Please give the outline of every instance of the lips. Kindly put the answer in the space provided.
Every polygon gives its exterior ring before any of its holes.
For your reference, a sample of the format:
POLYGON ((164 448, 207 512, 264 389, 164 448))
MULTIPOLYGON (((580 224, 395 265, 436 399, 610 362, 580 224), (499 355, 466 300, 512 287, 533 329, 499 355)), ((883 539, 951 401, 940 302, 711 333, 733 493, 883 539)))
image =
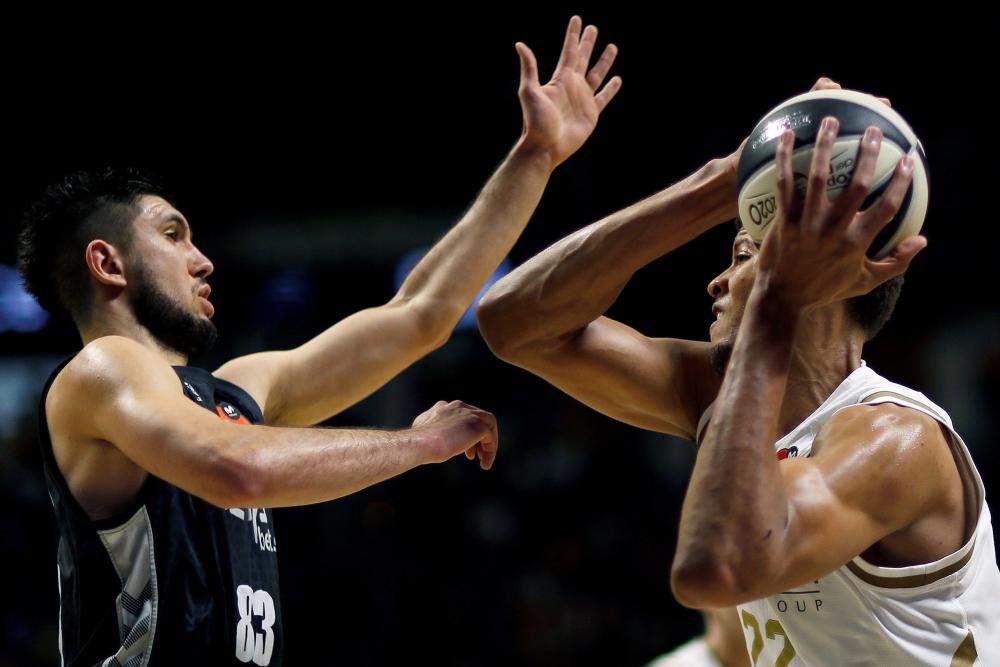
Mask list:
POLYGON ((215 309, 213 305, 209 300, 209 297, 211 293, 211 288, 206 282, 197 290, 196 295, 199 302, 206 312, 206 316, 210 318, 214 315, 215 309))
POLYGON ((211 318, 214 314, 215 310, 211 302, 206 299, 202 297, 198 297, 200 303, 205 311, 206 317, 211 318))
POLYGON ((712 307, 712 312, 715 318, 711 323, 709 327, 709 331, 710 337, 713 330, 720 320, 723 314, 724 310, 718 303, 714 303, 712 307))

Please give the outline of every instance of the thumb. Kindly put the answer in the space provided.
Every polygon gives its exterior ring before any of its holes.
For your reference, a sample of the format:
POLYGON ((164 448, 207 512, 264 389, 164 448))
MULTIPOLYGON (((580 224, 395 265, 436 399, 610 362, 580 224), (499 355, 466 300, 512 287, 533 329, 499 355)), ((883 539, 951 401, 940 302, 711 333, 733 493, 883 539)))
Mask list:
POLYGON ((515 47, 518 54, 520 62, 520 69, 521 85, 529 84, 539 86, 538 75, 537 62, 533 53, 529 47, 522 42, 516 42, 515 47))
POLYGON ((908 237, 899 243, 886 258, 871 263, 871 271, 879 284, 905 272, 912 261, 928 244, 926 237, 918 235, 908 237))

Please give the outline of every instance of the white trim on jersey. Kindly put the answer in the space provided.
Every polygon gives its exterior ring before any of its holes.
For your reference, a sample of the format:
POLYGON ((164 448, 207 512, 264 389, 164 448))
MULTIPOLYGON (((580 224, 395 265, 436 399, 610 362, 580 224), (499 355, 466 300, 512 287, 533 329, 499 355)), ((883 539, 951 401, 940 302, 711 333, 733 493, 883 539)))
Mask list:
POLYGON ((62 578, 60 565, 57 560, 57 586, 59 597, 58 633, 58 646, 60 657, 60 666, 65 667, 65 659, 63 647, 62 608, 62 589, 61 582, 62 578))
POLYGON ((116 600, 116 605, 121 641, 121 646, 115 654, 104 661, 104 667, 116 667, 120 665, 143 667, 148 665, 155 631, 159 598, 158 594, 152 528, 146 507, 142 506, 130 519, 115 528, 98 531, 98 536, 105 547, 122 585, 122 590, 116 600))

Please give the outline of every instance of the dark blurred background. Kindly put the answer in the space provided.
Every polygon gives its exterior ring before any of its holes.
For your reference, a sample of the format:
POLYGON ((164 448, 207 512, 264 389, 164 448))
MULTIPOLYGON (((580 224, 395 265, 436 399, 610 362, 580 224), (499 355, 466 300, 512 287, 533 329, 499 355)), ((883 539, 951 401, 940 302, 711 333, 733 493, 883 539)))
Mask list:
MULTIPOLYGON (((996 135, 990 105, 995 59, 985 21, 967 15, 962 33, 943 25, 873 29, 871 17, 839 32, 809 21, 759 15, 721 30, 722 8, 657 9, 512 6, 501 10, 421 8, 284 9, 279 13, 120 15, 100 29, 69 16, 11 20, 1 52, 5 91, 0 210, 0 500, 7 513, 2 552, 6 603, 0 606, 0 665, 57 665, 56 528, 42 483, 34 423, 38 390, 54 364, 80 346, 69 322, 30 310, 12 273, 17 216, 46 183, 75 168, 122 162, 152 168, 166 178, 216 269, 212 281, 221 342, 199 364, 211 369, 238 353, 293 346, 357 309, 389 300, 402 265, 455 222, 520 133, 516 39, 535 48, 544 81, 552 71, 569 14, 579 12, 622 50, 614 70, 625 82, 588 144, 557 172, 532 223, 509 258, 514 266, 574 229, 644 197, 734 149, 765 111, 827 74, 848 86, 888 96, 922 138, 929 158, 932 196, 925 231, 931 244, 910 271, 897 314, 864 356, 877 371, 920 389, 948 410, 967 441, 991 492, 998 489, 995 412, 1000 388, 1000 321, 996 293, 998 249, 987 200, 996 171, 985 138, 996 135)), ((334 424, 402 427, 439 399, 461 398, 497 413, 503 442, 497 465, 487 474, 463 459, 425 467, 335 503, 278 512, 287 664, 639 665, 700 631, 700 617, 672 601, 667 583, 680 503, 694 454, 690 444, 616 423, 576 403, 545 383, 492 357, 472 324, 376 394, 330 421, 334 424)), ((610 313, 648 334, 704 339, 712 317, 705 284, 727 264, 732 227, 716 229, 639 274, 610 313)))

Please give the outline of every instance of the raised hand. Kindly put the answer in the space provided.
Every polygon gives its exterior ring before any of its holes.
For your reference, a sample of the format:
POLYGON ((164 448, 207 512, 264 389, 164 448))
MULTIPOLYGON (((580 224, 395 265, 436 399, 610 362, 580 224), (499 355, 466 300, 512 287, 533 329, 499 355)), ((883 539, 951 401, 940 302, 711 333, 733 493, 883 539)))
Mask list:
POLYGON ((549 82, 542 86, 539 81, 537 61, 531 49, 521 41, 516 44, 521 66, 519 94, 523 116, 523 142, 527 147, 548 153, 553 167, 565 160, 580 148, 595 128, 600 114, 621 88, 621 77, 615 76, 601 87, 617 55, 617 46, 608 43, 594 66, 587 71, 597 37, 597 28, 591 24, 581 31, 582 19, 576 15, 570 20, 559 61, 549 82))
POLYGON ((781 137, 776 156, 780 214, 764 242, 758 258, 758 277, 755 286, 788 307, 807 309, 866 293, 883 282, 905 271, 914 257, 928 243, 922 235, 905 238, 885 259, 873 261, 865 255, 877 233, 892 220, 902 203, 912 176, 912 161, 907 156, 900 160, 891 183, 879 200, 864 210, 860 210, 871 187, 882 135, 877 127, 868 128, 860 142, 857 165, 850 186, 835 200, 828 199, 826 182, 833 145, 840 127, 836 118, 828 117, 823 120, 815 147, 804 199, 796 193, 792 168, 794 133, 787 129, 781 137))

